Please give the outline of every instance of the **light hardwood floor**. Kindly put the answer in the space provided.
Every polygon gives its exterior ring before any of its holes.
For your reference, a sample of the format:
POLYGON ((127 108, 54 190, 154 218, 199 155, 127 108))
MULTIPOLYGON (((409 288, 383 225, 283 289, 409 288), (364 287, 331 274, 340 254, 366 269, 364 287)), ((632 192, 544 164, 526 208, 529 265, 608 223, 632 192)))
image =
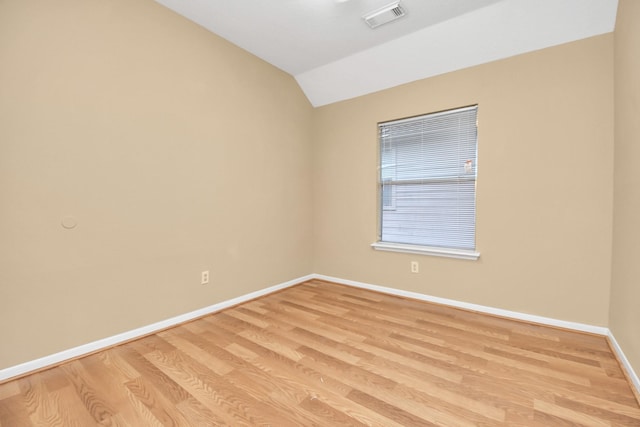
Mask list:
POLYGON ((242 426, 360 426, 640 426, 640 407, 604 337, 539 326, 314 280, 162 332, 0 385, 0 426, 5 427, 28 426, 242 426))

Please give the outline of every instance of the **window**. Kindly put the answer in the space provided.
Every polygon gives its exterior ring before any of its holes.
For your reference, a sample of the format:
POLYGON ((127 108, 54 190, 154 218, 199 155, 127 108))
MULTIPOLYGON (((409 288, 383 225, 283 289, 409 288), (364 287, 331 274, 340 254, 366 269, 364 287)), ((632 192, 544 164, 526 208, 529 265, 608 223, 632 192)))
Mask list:
POLYGON ((380 220, 379 241, 371 245, 376 249, 429 254, 470 259, 477 259, 479 255, 475 250, 475 221, 476 211, 475 200, 477 165, 477 106, 473 106, 379 124, 380 161, 379 166, 379 212, 380 220))
POLYGON ((382 208, 384 210, 395 210, 396 191, 396 187, 391 184, 396 178, 396 165, 395 148, 390 144, 381 143, 381 164, 380 169, 382 208))

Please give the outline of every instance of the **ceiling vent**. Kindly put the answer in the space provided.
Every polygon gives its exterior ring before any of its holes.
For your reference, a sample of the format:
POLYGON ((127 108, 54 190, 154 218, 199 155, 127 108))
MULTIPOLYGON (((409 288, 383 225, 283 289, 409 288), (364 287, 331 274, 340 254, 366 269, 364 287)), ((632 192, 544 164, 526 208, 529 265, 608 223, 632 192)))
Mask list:
POLYGON ((400 18, 406 14, 405 9, 400 6, 399 1, 396 1, 379 9, 373 11, 363 16, 363 18, 368 25, 372 28, 375 28, 379 26, 390 22, 400 18))

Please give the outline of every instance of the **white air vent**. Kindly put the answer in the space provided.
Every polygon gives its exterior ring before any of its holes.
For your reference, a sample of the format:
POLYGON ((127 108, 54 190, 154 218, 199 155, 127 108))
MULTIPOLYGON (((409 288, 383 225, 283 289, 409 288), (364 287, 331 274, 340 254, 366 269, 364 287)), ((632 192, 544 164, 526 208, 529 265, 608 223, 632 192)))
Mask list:
POLYGON ((364 15, 363 18, 368 25, 372 28, 375 28, 379 26, 395 20, 400 18, 405 15, 405 11, 400 5, 398 0, 388 5, 364 15))

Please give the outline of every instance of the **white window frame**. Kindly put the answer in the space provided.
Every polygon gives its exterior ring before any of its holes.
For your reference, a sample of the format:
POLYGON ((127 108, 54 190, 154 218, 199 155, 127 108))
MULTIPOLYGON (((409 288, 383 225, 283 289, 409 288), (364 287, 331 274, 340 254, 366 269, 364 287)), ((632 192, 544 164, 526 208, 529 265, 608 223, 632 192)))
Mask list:
MULTIPOLYGON (((474 206, 473 217, 474 223, 473 232, 474 239, 473 248, 461 248, 442 246, 431 246, 401 242, 383 241, 383 218, 385 214, 391 215, 396 213, 385 211, 400 209, 397 204, 397 185, 388 186, 387 182, 393 182, 400 185, 404 183, 401 179, 397 180, 395 160, 395 145, 383 147, 384 139, 380 133, 379 142, 379 153, 378 200, 379 212, 378 219, 378 241, 370 245, 377 250, 408 253, 472 260, 477 260, 481 254, 475 250, 475 185, 477 178, 477 135, 476 133, 475 148, 476 152, 473 161, 472 170, 473 176, 464 177, 457 177, 461 181, 473 179, 474 184, 473 199, 474 206), (393 202, 385 204, 385 191, 391 191, 390 197, 393 202), (388 155, 384 154, 384 150, 393 150, 393 160, 389 161, 388 155)), ((385 126, 397 124, 404 124, 432 118, 442 115, 465 112, 472 110, 477 113, 477 105, 466 107, 429 114, 416 117, 378 124, 381 131, 385 126)), ((432 179, 424 177, 420 180, 427 185, 432 179)), ((463 168, 468 172, 467 168, 463 168)))

